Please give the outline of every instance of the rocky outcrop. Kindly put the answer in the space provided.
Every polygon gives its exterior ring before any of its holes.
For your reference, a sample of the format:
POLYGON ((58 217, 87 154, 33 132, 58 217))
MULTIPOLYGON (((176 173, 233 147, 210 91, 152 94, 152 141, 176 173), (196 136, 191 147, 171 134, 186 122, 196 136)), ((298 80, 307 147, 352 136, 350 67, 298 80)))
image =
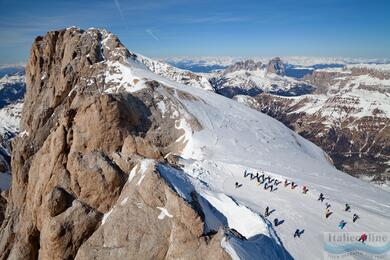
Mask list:
POLYGON ((263 67, 261 62, 256 62, 250 59, 249 60, 241 61, 235 63, 229 66, 224 70, 222 75, 225 75, 234 72, 242 70, 253 71, 260 69, 263 67))
POLYGON ((280 76, 285 76, 285 66, 283 62, 279 57, 274 57, 276 58, 271 59, 268 64, 267 67, 267 73, 272 73, 276 74, 280 76))
POLYGON ((113 63, 136 58, 120 42, 115 36, 103 30, 90 29, 86 31, 75 28, 51 32, 42 37, 37 37, 34 41, 26 71, 27 89, 22 116, 22 127, 25 133, 14 138, 12 156, 12 186, 6 198, 7 206, 0 232, 0 259, 85 259, 96 258, 103 259, 109 256, 149 259, 186 258, 200 259, 206 257, 222 259, 227 257, 220 245, 221 234, 211 237, 204 234, 202 212, 195 209, 172 191, 152 167, 141 179, 128 183, 129 173, 144 157, 164 162, 163 157, 171 152, 177 152, 184 147, 183 141, 177 141, 184 131, 176 127, 176 117, 166 117, 157 104, 164 99, 168 108, 179 110, 178 116, 184 113, 195 130, 202 128, 178 102, 168 100, 173 91, 153 81, 145 82, 145 88, 132 94, 127 92, 108 93, 104 90, 120 85, 117 81, 105 79, 116 73, 113 63), (157 207, 165 207, 173 216, 160 220, 157 207), (123 201, 126 195, 129 204, 118 205, 117 201, 123 201), (139 208, 139 203, 145 206, 139 208))
POLYGON ((212 236, 204 235, 204 224, 202 218, 202 213, 196 212, 199 206, 187 203, 173 191, 156 170, 152 160, 144 160, 135 167, 116 204, 104 217, 103 223, 97 230, 79 249, 76 259, 106 259, 111 258, 120 259, 228 259, 226 252, 221 248, 220 243, 223 236, 222 231, 212 236))

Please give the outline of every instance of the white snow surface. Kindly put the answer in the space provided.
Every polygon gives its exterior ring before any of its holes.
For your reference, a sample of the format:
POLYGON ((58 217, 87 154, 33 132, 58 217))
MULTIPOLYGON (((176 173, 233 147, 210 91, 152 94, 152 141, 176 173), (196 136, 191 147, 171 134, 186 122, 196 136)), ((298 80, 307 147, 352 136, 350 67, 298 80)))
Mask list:
POLYGON ((158 219, 162 220, 166 217, 171 218, 174 216, 170 214, 166 208, 161 207, 157 207, 161 212, 158 217, 158 219))
MULTIPOLYGON (((105 91, 109 93, 123 91, 134 92, 142 90, 148 80, 156 80, 164 85, 193 95, 197 99, 181 99, 178 94, 173 96, 198 120, 202 127, 201 131, 193 131, 185 117, 177 118, 176 127, 186 130, 181 138, 185 138, 186 148, 179 154, 183 159, 179 162, 184 166, 179 170, 162 164, 158 165, 159 172, 182 198, 188 201, 192 200, 191 192, 195 192, 204 213, 206 231, 228 228, 235 230, 248 239, 243 241, 228 232, 220 245, 235 259, 320 259, 323 254, 324 232, 378 232, 389 231, 390 223, 390 193, 384 190, 339 171, 331 164, 322 150, 310 142, 304 139, 277 121, 240 103, 203 89, 184 85, 166 77, 139 60, 130 59, 124 64, 116 62, 109 65, 116 71, 106 75, 106 83, 113 83, 114 87, 105 91), (262 174, 277 179, 282 182, 275 191, 264 190, 255 179, 243 176, 245 171, 262 174), (326 202, 330 203, 333 213, 327 220, 324 215, 326 202), (293 181, 299 185, 295 190, 283 185, 283 180, 293 181), (293 238, 296 229, 305 230, 301 238, 293 238), (337 226, 342 219, 348 222, 344 230, 340 230, 337 226), (263 215, 267 206, 274 211, 268 218, 263 215), (317 200, 320 191, 327 197, 323 203, 317 200), (355 223, 351 222, 353 213, 357 213, 361 218, 355 223), (274 217, 285 222, 277 227, 273 223, 274 217), (344 211, 344 203, 349 203, 352 208, 351 212, 344 211), (302 186, 307 186, 310 191, 306 194, 302 194, 302 186), (236 189, 235 182, 243 186, 236 189)), ((145 159, 138 168, 131 171, 129 178, 130 183, 136 174, 142 174, 136 185, 142 185, 142 176, 153 161, 145 159)), ((302 59, 301 65, 319 64, 324 61, 302 59)), ((164 208, 159 208, 161 212, 158 218, 174 217, 164 208)), ((103 216, 102 225, 106 222, 114 208, 103 216)), ((9 176, 0 175, 0 184, 9 176)), ((365 92, 358 94, 366 98, 365 92)), ((366 100, 370 104, 375 100, 366 100)), ((160 104, 159 108, 163 110, 164 106, 160 104)), ((120 202, 125 204, 127 199, 120 202)))
POLYGON ((256 87, 261 89, 266 92, 276 91, 281 90, 288 90, 300 84, 305 83, 286 76, 280 76, 276 74, 272 73, 267 73, 266 66, 265 68, 254 70, 255 71, 241 70, 235 71, 224 75, 223 78, 227 81, 221 86, 218 88, 227 87, 238 87, 244 89, 250 89, 256 87))
POLYGON ((24 103, 20 102, 19 103, 11 104, 6 107, 2 109, 0 109, 0 135, 2 135, 7 132, 15 133, 17 134, 20 130, 20 126, 19 128, 20 123, 21 113, 23 104, 24 103))
MULTIPOLYGON (((348 222, 343 232, 379 232, 388 230, 390 226, 390 193, 384 190, 339 171, 330 163, 322 150, 310 142, 304 139, 277 121, 244 105, 203 89, 187 86, 155 74, 137 60, 129 59, 125 65, 128 77, 116 75, 124 79, 112 79, 125 84, 126 78, 132 79, 155 80, 168 87, 186 92, 195 99, 182 98, 176 94, 168 98, 175 98, 193 115, 202 126, 202 130, 194 131, 183 117, 177 119, 176 127, 187 128, 184 138, 187 140, 185 149, 180 153, 182 170, 177 169, 161 164, 157 166, 160 173, 177 193, 187 201, 192 201, 191 192, 195 193, 205 215, 205 230, 217 230, 221 228, 232 228, 248 239, 242 240, 228 232, 220 245, 235 259, 292 259, 319 259, 323 254, 324 232, 341 232, 337 225, 342 219, 348 222), (274 192, 264 190, 256 181, 244 176, 245 171, 263 173, 282 182, 274 192), (325 203, 317 200, 320 191, 325 194, 326 202, 330 202, 333 213, 329 219, 324 218, 325 203), (298 184, 296 190, 283 185, 285 178, 298 184), (300 238, 292 237, 296 229, 306 230, 300 238), (267 206, 275 210, 268 218, 263 215, 267 206), (353 213, 357 213, 361 218, 355 223, 351 221, 353 213), (350 203, 352 212, 344 211, 344 203, 350 203), (275 217, 284 223, 275 227, 273 223, 275 217), (306 194, 302 193, 302 186, 307 186, 310 191, 306 194), (243 185, 236 189, 235 182, 243 185)), ((141 87, 136 89, 124 88, 125 91, 138 91, 141 87)), ((131 176, 144 171, 139 168, 131 176)))
POLYGON ((190 71, 177 68, 161 61, 154 60, 146 57, 139 54, 136 54, 138 61, 142 63, 150 70, 158 75, 165 77, 170 79, 190 86, 199 88, 204 89, 210 91, 214 91, 214 90, 207 78, 199 74, 194 73, 190 71))

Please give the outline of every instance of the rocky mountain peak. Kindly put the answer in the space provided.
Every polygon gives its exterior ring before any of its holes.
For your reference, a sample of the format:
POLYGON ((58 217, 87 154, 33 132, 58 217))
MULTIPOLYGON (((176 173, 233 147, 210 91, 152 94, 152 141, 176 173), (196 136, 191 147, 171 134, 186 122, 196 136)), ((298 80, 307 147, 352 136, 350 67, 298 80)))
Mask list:
POLYGON ((241 61, 237 62, 232 65, 231 65, 224 70, 223 74, 228 74, 237 71, 243 71, 241 70, 250 71, 254 71, 259 69, 262 67, 262 63, 260 62, 255 62, 255 61, 251 59, 247 59, 249 60, 241 61))
POLYGON ((279 57, 274 57, 276 58, 271 59, 268 64, 267 67, 267 73, 272 73, 276 74, 280 76, 285 76, 285 66, 283 62, 279 57))
MULTIPOLYGON (((72 27, 67 29, 49 32, 44 36, 37 37, 33 43, 26 71, 27 90, 22 113, 21 125, 24 131, 14 139, 12 155, 12 187, 5 195, 6 207, 0 233, 0 258, 21 259, 71 259, 136 258, 140 259, 171 258, 210 258, 227 259, 227 254, 221 247, 222 231, 215 235, 205 235, 203 214, 195 200, 191 203, 183 200, 161 176, 156 167, 165 163, 164 157, 170 154, 180 154, 188 140, 181 138, 186 132, 178 125, 184 125, 192 131, 200 130, 201 126, 174 96, 180 96, 184 99, 192 99, 189 94, 171 89, 154 80, 148 79, 148 73, 157 77, 123 46, 116 36, 104 30, 92 29, 84 30, 72 27), (159 207, 167 210, 178 217, 168 217, 162 223, 159 207), (115 232, 111 232, 115 226, 118 218, 123 225, 115 232), (114 208, 119 209, 110 220, 106 220, 114 208), (131 170, 137 182, 128 181, 131 170), (139 69, 144 74, 137 76, 132 74, 139 69), (181 239, 170 242, 172 237, 181 239), (143 221, 148 218, 148 227, 143 221), (110 229, 111 239, 106 233, 110 229), (145 206, 139 209, 139 203, 145 206)), ((4 212, 2 199, 0 214, 4 212)))

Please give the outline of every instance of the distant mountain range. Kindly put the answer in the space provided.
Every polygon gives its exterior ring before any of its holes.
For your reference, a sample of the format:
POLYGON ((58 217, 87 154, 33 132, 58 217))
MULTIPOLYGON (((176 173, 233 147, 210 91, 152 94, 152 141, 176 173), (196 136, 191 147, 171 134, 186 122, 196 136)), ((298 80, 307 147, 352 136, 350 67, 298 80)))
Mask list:
MULTIPOLYGON (((334 128, 347 122, 340 121, 340 115, 345 115, 348 124, 358 132, 373 135, 373 128, 364 126, 374 123, 378 125, 375 142, 379 141, 378 132, 387 135, 380 119, 388 116, 387 98, 372 104, 378 93, 387 93, 387 74, 382 71, 348 67, 335 72, 315 71, 301 80, 286 76, 286 64, 278 58, 265 62, 249 61, 235 64, 222 71, 208 75, 182 70, 129 51, 116 36, 105 30, 70 27, 35 37, 25 75, 27 84, 20 121, 16 113, 20 98, 6 97, 7 103, 0 111, 8 109, 11 120, 0 122, 14 124, 12 144, 12 179, 0 179, 4 191, 0 193, 0 259, 289 259, 317 259, 324 255, 324 232, 357 236, 385 230, 390 226, 389 192, 337 170, 324 150, 261 111, 268 107, 271 114, 291 108, 292 113, 286 115, 293 129, 303 135, 300 127, 314 133, 319 130, 325 140, 335 132, 338 145, 349 144, 346 134, 333 131, 325 132, 324 127, 334 128), (232 99, 216 93, 222 89, 239 88, 245 89, 257 87, 262 93, 233 95, 232 99), (294 88, 301 88, 301 82, 313 87, 308 93, 291 95, 294 88), (219 77, 233 80, 219 88, 207 80, 219 77), (290 96, 270 94, 278 90, 290 96), (340 230, 340 221, 347 225, 344 230, 340 230), (243 85, 246 76, 252 83, 243 85), (318 123, 318 128, 311 125, 311 121, 318 123), (359 95, 359 101, 350 95, 359 95)), ((19 89, 18 75, 6 76, 7 87, 19 89)), ((369 147, 385 155, 368 137, 369 147)), ((368 144, 359 144, 363 155, 368 144)))
POLYGON ((286 57, 280 58, 259 58, 249 59, 225 57, 221 58, 207 57, 203 58, 172 58, 165 60, 171 64, 180 66, 184 69, 196 66, 220 66, 219 70, 201 74, 209 79, 216 92, 234 99, 275 118, 321 147, 328 153, 338 168, 353 175, 387 186, 390 181, 390 131, 389 127, 390 121, 390 67, 389 60, 329 58, 286 57))
POLYGON ((23 66, 0 66, 0 189, 4 189, 8 187, 5 183, 9 182, 10 178, 11 168, 10 164, 11 158, 11 140, 18 134, 20 129, 19 126, 23 102, 26 86, 23 66))
MULTIPOLYGON (((187 85, 212 91, 236 100, 275 118, 321 147, 329 154, 337 168, 356 176, 382 184, 389 183, 390 178, 389 123, 390 114, 389 95, 390 87, 389 78, 390 64, 385 60, 362 60, 352 59, 288 57, 287 62, 281 58, 249 60, 240 61, 240 58, 212 58, 185 59, 173 58, 166 60, 183 69, 139 55, 134 54, 139 62, 143 63, 153 72, 164 77, 187 85), (200 70, 196 66, 213 70, 208 73, 195 73, 200 70), (192 73, 189 69, 195 69, 192 73)), ((18 120, 25 88, 23 66, 0 66, 0 72, 3 76, 0 80, 0 112, 3 119, 0 126, 4 151, 8 151, 9 141, 18 131, 18 120)), ((3 162, 9 161, 9 153, 3 152, 3 162)), ((3 169, 10 168, 4 165, 3 169)))

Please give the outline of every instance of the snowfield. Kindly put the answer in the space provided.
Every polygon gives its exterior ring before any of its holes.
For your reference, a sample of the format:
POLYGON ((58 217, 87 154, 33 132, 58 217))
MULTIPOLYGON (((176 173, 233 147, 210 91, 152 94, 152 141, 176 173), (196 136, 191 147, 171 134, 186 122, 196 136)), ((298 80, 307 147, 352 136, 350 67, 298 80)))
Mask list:
MULTIPOLYGON (((204 213, 207 231, 230 228, 220 245, 235 259, 318 259, 324 256, 324 232, 378 232, 389 231, 390 223, 390 193, 339 171, 335 169, 321 149, 298 135, 279 122, 242 104, 208 91, 183 85, 153 73, 140 61, 129 59, 125 66, 130 79, 155 80, 163 84, 162 88, 170 87, 175 90, 174 98, 179 102, 198 120, 202 127, 200 131, 192 130, 183 115, 177 119, 177 127, 185 129, 185 134, 178 139, 186 138, 186 147, 180 155, 181 170, 160 163, 157 168, 161 175, 182 198, 188 201, 192 201, 191 192, 195 193, 204 213), (269 176, 268 182, 260 183, 254 178, 243 176, 246 171, 250 173, 269 176), (326 203, 330 203, 332 213, 329 218, 325 218, 326 203), (285 180, 292 181, 299 185, 294 189, 284 185, 285 180), (300 238, 294 238, 294 233, 297 229, 304 230, 300 238), (177 91, 185 92, 195 98, 183 98, 177 91), (348 223, 342 231, 338 226, 342 219, 348 223), (323 202, 317 201, 321 191, 327 197, 323 202), (360 216, 356 223, 351 222, 354 212, 360 216), (272 213, 267 218, 264 211, 268 205, 272 213), (266 183, 273 186, 273 191, 263 189, 266 183), (351 204, 351 212, 345 211, 345 203, 351 204), (236 231, 246 238, 241 239, 233 235, 236 231), (305 195, 302 191, 303 185, 310 189, 305 195), (274 221, 276 217, 282 224, 275 226, 274 221)), ((173 217, 162 207, 160 218, 173 217)), ((132 92, 139 90, 140 86, 136 85, 133 90, 131 86, 125 89, 132 92)), ((173 111, 178 114, 182 115, 182 111, 173 111)), ((166 106, 160 104, 161 110, 166 106)))

